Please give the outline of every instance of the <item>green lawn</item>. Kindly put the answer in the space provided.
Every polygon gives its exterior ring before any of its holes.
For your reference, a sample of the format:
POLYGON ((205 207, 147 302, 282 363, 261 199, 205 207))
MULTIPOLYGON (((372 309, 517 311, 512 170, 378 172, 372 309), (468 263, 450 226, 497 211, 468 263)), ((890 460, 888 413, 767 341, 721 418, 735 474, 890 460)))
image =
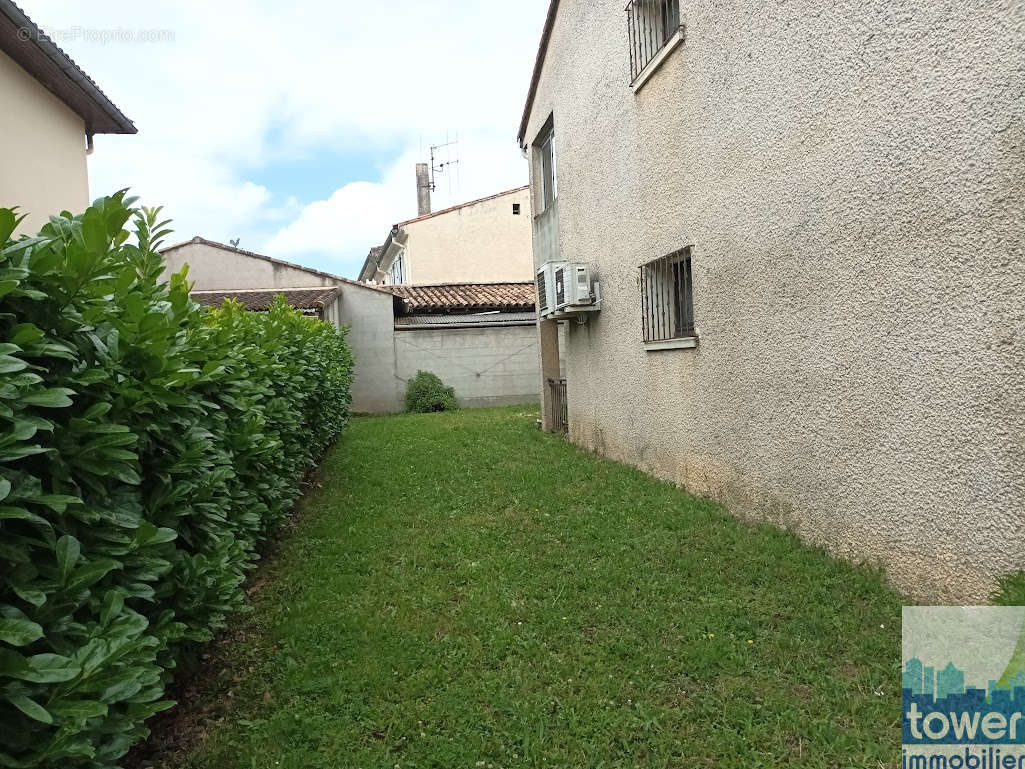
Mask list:
POLYGON ((322 467, 321 488, 305 501, 303 517, 253 595, 254 611, 220 653, 224 660, 202 682, 183 709, 197 713, 207 737, 182 750, 161 748, 174 738, 159 735, 146 766, 311 768, 636 767, 888 767, 899 765, 900 597, 875 572, 841 563, 773 528, 742 525, 715 505, 621 465, 602 460, 534 428, 535 410, 515 408, 453 414, 356 419, 322 467))

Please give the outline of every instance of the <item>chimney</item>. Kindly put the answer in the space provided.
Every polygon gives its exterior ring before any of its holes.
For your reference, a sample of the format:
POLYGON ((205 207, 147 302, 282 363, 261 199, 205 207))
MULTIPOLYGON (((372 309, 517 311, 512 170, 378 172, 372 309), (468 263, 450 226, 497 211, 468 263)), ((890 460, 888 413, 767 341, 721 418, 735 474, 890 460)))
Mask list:
POLYGON ((417 190, 418 210, 418 216, 424 216, 431 213, 431 195, 429 175, 429 165, 425 163, 418 163, 416 166, 417 190))

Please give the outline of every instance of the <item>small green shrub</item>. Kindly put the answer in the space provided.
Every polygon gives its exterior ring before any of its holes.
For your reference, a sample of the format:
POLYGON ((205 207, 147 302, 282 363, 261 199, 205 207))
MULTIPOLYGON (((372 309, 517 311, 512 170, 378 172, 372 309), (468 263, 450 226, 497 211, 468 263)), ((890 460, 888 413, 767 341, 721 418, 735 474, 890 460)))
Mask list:
POLYGON ((995 605, 1010 606, 1025 606, 1025 572, 1017 572, 1003 576, 998 583, 998 590, 992 595, 991 600, 995 605))
POLYGON ((250 314, 234 303, 208 312, 191 300, 184 273, 165 283, 158 245, 167 224, 120 193, 98 201, 82 215, 53 217, 36 237, 9 240, 17 222, 14 211, 0 208, 0 767, 111 767, 146 734, 145 719, 173 704, 162 697, 184 644, 207 640, 243 602, 241 584, 255 560, 256 545, 294 504, 304 476, 347 421, 353 358, 343 336, 331 326, 291 310, 281 298, 267 315, 250 314))
POLYGON ((405 399, 406 410, 410 412, 422 413, 450 411, 458 409, 458 404, 453 387, 446 387, 441 379, 431 372, 419 371, 413 379, 408 381, 405 399))

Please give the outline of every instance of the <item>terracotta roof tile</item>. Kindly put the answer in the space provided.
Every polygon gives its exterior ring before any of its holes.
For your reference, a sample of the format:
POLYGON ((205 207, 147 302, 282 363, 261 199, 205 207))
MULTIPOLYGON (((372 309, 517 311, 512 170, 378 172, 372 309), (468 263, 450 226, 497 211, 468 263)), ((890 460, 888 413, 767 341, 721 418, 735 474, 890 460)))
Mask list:
POLYGON ((403 301, 403 309, 406 314, 417 314, 437 312, 467 312, 496 310, 517 311, 532 311, 535 307, 535 290, 533 282, 516 283, 449 284, 414 286, 400 285, 387 287, 403 301))
POLYGON ((316 287, 314 288, 219 291, 193 291, 191 295, 196 301, 205 306, 220 307, 226 299, 233 299, 241 303, 248 311, 268 311, 278 295, 284 295, 290 306, 300 310, 323 309, 336 301, 341 289, 337 287, 316 287))

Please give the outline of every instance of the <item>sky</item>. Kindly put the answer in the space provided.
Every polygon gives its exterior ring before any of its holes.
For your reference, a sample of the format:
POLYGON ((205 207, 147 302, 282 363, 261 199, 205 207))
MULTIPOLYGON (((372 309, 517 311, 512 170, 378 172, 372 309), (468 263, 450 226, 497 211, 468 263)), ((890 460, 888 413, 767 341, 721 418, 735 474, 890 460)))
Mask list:
POLYGON ((382 244, 393 224, 416 216, 415 163, 428 160, 429 146, 459 139, 456 145, 439 151, 439 160, 459 160, 437 176, 434 210, 527 184, 527 166, 515 138, 549 0, 526 0, 512 5, 474 0, 390 0, 386 3, 308 0, 281 2, 222 0, 94 0, 21 0, 21 8, 68 53, 139 128, 135 136, 98 135, 89 161, 90 191, 94 198, 129 186, 146 206, 162 205, 174 224, 173 243, 199 236, 223 242, 239 237, 239 247, 354 278, 371 246, 382 244))

